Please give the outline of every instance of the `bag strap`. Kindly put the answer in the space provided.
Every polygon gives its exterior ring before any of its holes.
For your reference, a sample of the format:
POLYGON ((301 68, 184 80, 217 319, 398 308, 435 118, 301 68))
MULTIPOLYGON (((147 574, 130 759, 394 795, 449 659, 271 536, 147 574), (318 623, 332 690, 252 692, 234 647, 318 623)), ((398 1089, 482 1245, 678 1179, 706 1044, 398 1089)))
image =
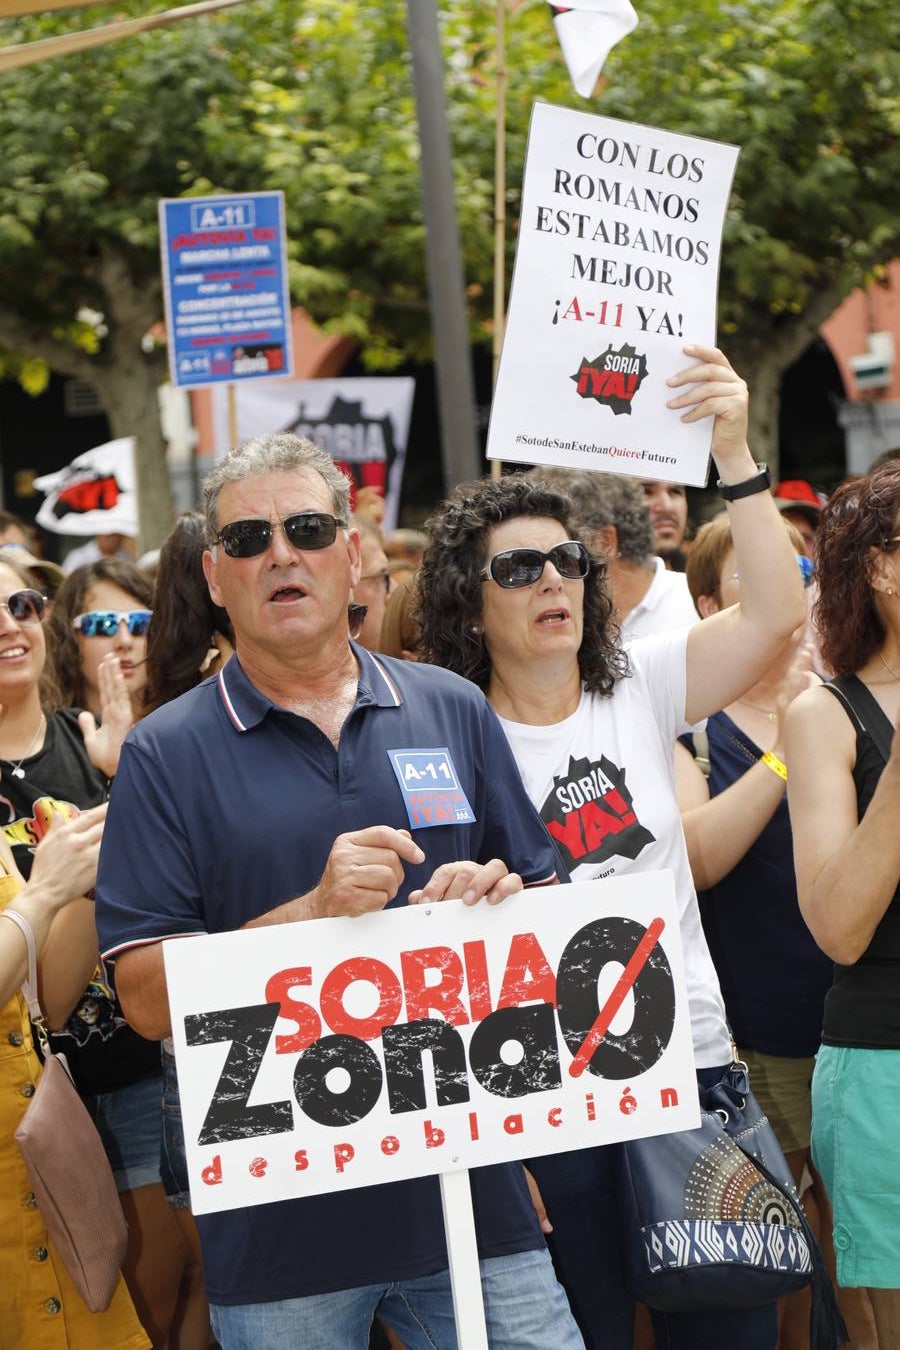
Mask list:
MULTIPOLYGON (((810 1350, 833 1350, 847 1343, 848 1337, 822 1253, 795 1188, 787 1189, 753 1150, 739 1133, 732 1134, 728 1131, 728 1136, 735 1145, 790 1206, 805 1237, 811 1258, 812 1272, 810 1318, 810 1350)), ((746 1097, 750 1092, 749 1072, 745 1063, 736 1058, 729 1071, 716 1087, 724 1089, 724 1096, 738 1113, 743 1109, 746 1097)), ((701 1110, 720 1115, 713 1103, 701 1101, 701 1110)))
POLYGON ((890 758, 893 729, 887 716, 865 684, 856 676, 841 676, 825 683, 825 687, 843 703, 854 723, 864 734, 868 734, 885 761, 890 758))
POLYGON ((21 987, 28 1006, 30 1019, 37 1029, 42 1048, 47 1042, 47 1032, 45 1022, 38 995, 36 948, 33 930, 27 918, 17 910, 8 907, 0 913, 0 917, 4 917, 15 923, 25 937, 28 953, 28 974, 21 987))

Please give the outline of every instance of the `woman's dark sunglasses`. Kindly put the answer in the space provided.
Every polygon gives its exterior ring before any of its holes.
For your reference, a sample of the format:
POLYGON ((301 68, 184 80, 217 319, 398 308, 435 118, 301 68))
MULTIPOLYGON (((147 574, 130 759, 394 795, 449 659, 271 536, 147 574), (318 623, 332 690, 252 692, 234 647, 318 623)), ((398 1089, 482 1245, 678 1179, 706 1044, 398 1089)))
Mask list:
POLYGON ((45 611, 46 599, 39 591, 29 588, 16 591, 10 594, 5 601, 0 602, 0 607, 7 610, 14 622, 19 623, 39 623, 45 611))
MULTIPOLYGON (((324 512, 304 512, 287 517, 278 522, 291 546, 302 551, 314 551, 326 548, 335 541, 338 526, 344 527, 346 523, 324 512)), ((275 527, 271 521, 264 519, 245 519, 226 524, 215 537, 214 543, 222 543, 225 553, 232 558, 250 558, 264 553, 271 541, 275 527)))
POLYGON ((551 562, 561 577, 565 579, 583 579, 588 576, 590 561, 589 554, 585 545, 579 541, 570 540, 557 545, 546 552, 531 548, 515 548, 503 551, 493 556, 480 574, 483 579, 492 579, 503 588, 512 589, 531 585, 540 579, 547 561, 551 562))
POLYGON ((72 622, 74 628, 87 638, 95 637, 114 638, 118 635, 119 625, 124 622, 130 635, 134 637, 141 637, 147 634, 152 614, 150 610, 124 611, 92 611, 83 613, 75 617, 72 622))

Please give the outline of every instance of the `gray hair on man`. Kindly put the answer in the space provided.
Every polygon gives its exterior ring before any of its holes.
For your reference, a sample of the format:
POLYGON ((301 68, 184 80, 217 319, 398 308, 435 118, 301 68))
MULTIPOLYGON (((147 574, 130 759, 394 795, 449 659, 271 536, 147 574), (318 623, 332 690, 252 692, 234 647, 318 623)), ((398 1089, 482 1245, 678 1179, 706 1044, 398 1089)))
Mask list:
POLYGON ((617 534, 617 550, 623 561, 639 565, 650 565, 654 552, 654 533, 643 489, 638 481, 626 476, 566 468, 559 466, 540 466, 529 471, 529 477, 569 496, 573 503, 578 524, 585 534, 594 537, 605 527, 614 526, 617 534))
POLYGON ((218 534, 217 506, 220 493, 225 484, 264 474, 308 470, 315 472, 323 479, 331 494, 333 514, 342 526, 347 526, 350 512, 350 482, 329 454, 311 440, 288 433, 276 433, 245 441, 234 448, 210 470, 204 481, 203 490, 207 537, 212 546, 218 534))

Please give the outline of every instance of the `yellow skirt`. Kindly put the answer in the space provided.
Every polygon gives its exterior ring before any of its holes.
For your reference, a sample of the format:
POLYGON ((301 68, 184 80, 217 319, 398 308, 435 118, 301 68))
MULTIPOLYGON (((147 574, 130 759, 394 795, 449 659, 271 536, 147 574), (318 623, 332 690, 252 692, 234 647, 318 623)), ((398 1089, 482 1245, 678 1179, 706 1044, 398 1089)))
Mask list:
MULTIPOLYGON (((0 1011, 0 1350, 145 1350, 151 1342, 140 1324, 125 1283, 121 1278, 109 1308, 104 1313, 91 1313, 80 1297, 50 1239, 35 1202, 14 1133, 30 1099, 42 1068, 33 1047, 27 1006, 18 992, 0 1011)), ((8 902, 7 883, 15 879, 0 876, 0 908, 8 902)))

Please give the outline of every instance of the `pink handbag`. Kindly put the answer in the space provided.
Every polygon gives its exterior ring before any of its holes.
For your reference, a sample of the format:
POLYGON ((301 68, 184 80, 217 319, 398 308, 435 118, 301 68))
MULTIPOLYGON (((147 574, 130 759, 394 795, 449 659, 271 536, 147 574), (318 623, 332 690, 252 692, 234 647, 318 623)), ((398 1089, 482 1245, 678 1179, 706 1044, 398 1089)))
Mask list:
POLYGON ((48 1232, 72 1280, 90 1311, 99 1312, 107 1309, 118 1282, 127 1247, 127 1227, 110 1165, 99 1135, 75 1087, 64 1055, 52 1053, 37 993, 35 941, 29 922, 17 911, 8 908, 2 913, 21 929, 28 945, 29 975, 22 987, 45 1061, 34 1094, 15 1133, 38 1207, 48 1232))

